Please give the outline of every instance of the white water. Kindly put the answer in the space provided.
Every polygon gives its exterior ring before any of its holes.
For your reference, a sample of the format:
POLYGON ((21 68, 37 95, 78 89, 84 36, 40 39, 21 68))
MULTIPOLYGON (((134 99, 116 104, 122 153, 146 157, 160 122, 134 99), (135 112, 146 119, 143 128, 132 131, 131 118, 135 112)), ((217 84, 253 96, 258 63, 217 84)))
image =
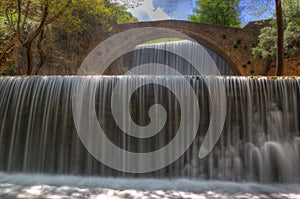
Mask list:
MULTIPOLYGON (((135 76, 101 77, 0 77, 0 171, 0 198, 162 198, 282 198, 300 198, 300 156, 300 78, 270 79, 264 78, 192 76, 179 77, 171 76, 135 76), (184 94, 182 80, 187 80, 195 92, 199 103, 200 115, 200 126, 195 140, 187 152, 168 167, 155 172, 138 175, 115 171, 102 164, 89 154, 77 136, 72 113, 72 87, 81 80, 80 88, 88 90, 95 87, 95 104, 90 106, 96 108, 98 119, 109 138, 118 146, 131 151, 150 151, 163 146, 170 140, 181 122, 181 106, 170 91, 163 87, 149 84, 139 89, 132 97, 129 107, 121 101, 119 109, 130 110, 132 120, 138 125, 144 126, 150 122, 148 113, 149 107, 155 103, 162 104, 167 114, 166 125, 156 138, 149 140, 137 140, 126 136, 115 123, 110 104, 112 92, 118 82, 123 88, 123 95, 128 97, 127 86, 154 80, 168 83, 174 91, 184 94), (218 84, 224 83, 227 102, 220 103, 220 110, 227 109, 225 124, 220 140, 207 158, 199 159, 198 153, 209 124, 211 113, 211 102, 204 79, 213 82, 217 88, 213 91, 218 93, 218 84)), ((154 115, 153 124, 160 124, 158 115, 154 115)), ((182 106, 191 106, 190 98, 186 96, 186 102, 182 106)), ((187 134, 194 126, 184 125, 187 134)), ((180 71, 189 74, 193 72, 191 68, 180 71)), ((127 120, 123 120, 124 129, 128 128, 127 120)), ((186 141, 182 139, 176 143, 181 144, 186 141)), ((172 62, 183 62, 175 58, 172 62)), ((101 153, 108 154, 104 148, 101 153)), ((176 69, 180 70, 180 66, 175 65, 176 69)), ((144 59, 141 54, 140 61, 144 59)))
MULTIPOLYGON (((204 77, 198 78, 186 77, 191 84, 198 98, 201 113, 200 126, 196 139, 187 152, 170 166, 156 172, 140 175, 140 177, 189 177, 199 179, 212 179, 236 181, 280 182, 288 183, 300 181, 300 155, 299 120, 300 78, 272 79, 260 78, 256 79, 239 77, 204 77), (206 132, 209 120, 209 99, 203 78, 210 78, 216 82, 220 81, 224 82, 227 95, 227 105, 228 109, 224 129, 219 141, 208 157, 199 160, 198 155, 201 142, 206 132)), ((133 120, 139 124, 145 124, 149 123, 148 108, 155 102, 161 104, 166 108, 168 114, 166 126, 160 136, 155 137, 151 140, 135 140, 123 134, 114 122, 110 107, 111 93, 117 81, 122 85, 129 84, 134 84, 138 81, 146 81, 155 77, 142 77, 121 77, 13 77, 0 79, 0 125, 0 167, 1 171, 41 173, 136 177, 132 175, 113 170, 101 164, 87 152, 78 137, 73 121, 71 103, 71 88, 79 78, 83 78, 89 84, 82 84, 83 89, 87 85, 97 84, 95 105, 100 122, 109 137, 120 147, 133 151, 137 150, 150 151, 162 146, 172 138, 168 132, 174 132, 179 125, 180 117, 180 110, 173 94, 164 88, 147 85, 133 95, 130 107, 133 120)), ((166 81, 172 85, 179 85, 183 77, 156 77, 160 81, 166 81)), ((193 128, 186 125, 185 129, 193 128)), ((184 143, 184 139, 177 143, 184 143)), ((103 149, 102 153, 108 152, 103 149)))
POLYGON ((14 174, 0 173, 0 197, 3 198, 65 198, 113 198, 159 198, 163 197, 168 198, 251 198, 259 197, 270 198, 300 198, 300 186, 297 184, 268 184, 246 183, 242 183, 215 181, 203 181, 194 179, 147 179, 125 178, 109 178, 56 175, 26 174, 14 174))
MULTIPOLYGON (((170 66, 183 75, 200 75, 198 71, 194 68, 199 68, 203 69, 202 73, 207 75, 211 74, 215 74, 214 67, 218 68, 220 75, 233 75, 234 73, 227 63, 219 56, 215 53, 199 44, 191 41, 185 40, 181 41, 160 43, 147 44, 143 44, 136 47, 134 51, 134 55, 132 67, 145 64, 151 63, 152 66, 159 64, 170 66)), ((155 72, 151 70, 152 74, 155 72)))

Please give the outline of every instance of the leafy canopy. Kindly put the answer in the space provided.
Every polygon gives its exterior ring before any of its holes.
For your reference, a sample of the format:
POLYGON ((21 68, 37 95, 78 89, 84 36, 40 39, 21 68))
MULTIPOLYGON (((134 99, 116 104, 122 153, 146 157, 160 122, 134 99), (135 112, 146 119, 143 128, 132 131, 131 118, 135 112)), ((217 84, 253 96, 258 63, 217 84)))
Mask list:
POLYGON ((194 10, 195 14, 191 15, 189 18, 190 21, 195 22, 211 24, 222 25, 226 26, 239 27, 241 24, 239 17, 240 13, 239 15, 238 7, 240 0, 197 0, 198 8, 194 10))
MULTIPOLYGON (((282 3, 283 9, 284 31, 284 40, 285 56, 292 56, 300 53, 300 0, 284 0, 282 3)), ((252 54, 256 57, 260 57, 264 59, 269 59, 274 60, 276 57, 276 43, 277 33, 276 20, 277 19, 273 18, 269 26, 262 29, 258 39, 259 39, 258 46, 252 49, 252 54)))
POLYGON ((136 18, 134 18, 127 12, 125 7, 115 3, 112 3, 108 0, 2 0, 0 7, 0 17, 1 21, 0 26, 0 64, 5 63, 5 58, 10 51, 17 47, 24 49, 26 51, 27 67, 27 74, 37 74, 39 69, 45 62, 49 54, 54 48, 53 44, 58 38, 56 34, 58 32, 63 32, 69 34, 78 34, 83 32, 94 26, 100 26, 107 30, 112 25, 119 22, 127 22, 136 21, 136 18))

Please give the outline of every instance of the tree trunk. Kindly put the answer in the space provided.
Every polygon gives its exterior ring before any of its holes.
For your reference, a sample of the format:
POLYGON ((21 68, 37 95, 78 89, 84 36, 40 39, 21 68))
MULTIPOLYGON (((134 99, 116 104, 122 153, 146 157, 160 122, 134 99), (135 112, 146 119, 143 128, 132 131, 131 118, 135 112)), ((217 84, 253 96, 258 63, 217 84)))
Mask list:
POLYGON ((31 75, 32 74, 33 64, 33 54, 31 42, 30 44, 26 44, 25 46, 26 50, 27 66, 27 75, 31 75))
POLYGON ((40 54, 40 60, 36 67, 35 68, 35 69, 32 74, 34 75, 38 75, 39 71, 46 61, 47 58, 50 52, 50 49, 46 54, 42 53, 44 54, 40 54))
POLYGON ((277 42, 276 61, 276 74, 277 76, 281 76, 283 75, 284 63, 284 29, 282 11, 282 4, 281 0, 275 0, 276 4, 276 13, 277 31, 277 42))

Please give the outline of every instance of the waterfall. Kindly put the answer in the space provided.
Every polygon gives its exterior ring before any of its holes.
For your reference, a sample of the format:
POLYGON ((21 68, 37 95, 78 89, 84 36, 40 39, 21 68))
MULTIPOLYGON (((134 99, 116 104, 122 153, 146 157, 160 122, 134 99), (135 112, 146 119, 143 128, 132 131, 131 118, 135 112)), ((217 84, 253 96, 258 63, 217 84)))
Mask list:
POLYGON ((191 41, 185 40, 169 42, 160 43, 142 44, 137 46, 130 52, 122 56, 114 63, 108 69, 105 74, 112 75, 110 74, 121 75, 125 73, 134 67, 145 64, 150 64, 154 66, 161 64, 171 67, 183 75, 200 75, 198 71, 194 68, 206 68, 205 74, 213 74, 211 69, 214 67, 218 68, 221 75, 231 76, 235 74, 234 73, 227 63, 217 54, 209 49, 197 43, 191 41))
MULTIPOLYGON (((147 177, 190 177, 198 179, 212 179, 238 181, 278 182, 300 182, 300 126, 300 78, 265 78, 205 76, 103 76, 62 77, 48 76, 46 77, 0 77, 0 170, 4 172, 14 172, 114 176, 147 177), (132 174, 115 170, 101 163, 90 154, 79 138, 74 122, 72 106, 72 89, 79 86, 82 90, 93 91, 95 98, 94 105, 99 123, 106 135, 116 146, 131 152, 146 152, 158 150, 173 140, 176 136, 176 132, 180 127, 186 106, 191 106, 191 99, 187 95, 185 104, 181 104, 174 93, 175 91, 184 95, 185 91, 182 86, 183 80, 189 82, 197 98, 200 112, 199 126, 192 144, 182 156, 167 167, 152 172, 141 174, 132 174), (125 108, 129 110, 130 116, 137 126, 146 126, 152 123, 159 124, 157 112, 153 113, 153 121, 149 118, 149 111, 152 105, 159 104, 165 109, 166 117, 165 125, 161 128, 157 134, 147 138, 138 138, 124 133, 121 129, 130 129, 129 123, 125 122, 119 127, 111 110, 112 93, 118 83, 125 88, 131 85, 152 80, 173 85, 172 90, 163 86, 154 84, 146 84, 135 91, 130 98, 130 103, 118 105, 119 109, 125 108), (211 110, 210 96, 206 84, 207 80, 224 84, 226 92, 226 103, 219 104, 220 108, 227 106, 225 122, 222 134, 216 145, 206 158, 201 159, 197 156, 210 122, 211 110)), ((102 153, 109 154, 106 148, 101 147, 101 140, 96 140, 102 153)), ((187 135, 195 127, 183 126, 184 131, 187 135)), ((176 145, 184 145, 186 140, 178 140, 176 145)), ((127 89, 123 89, 122 95, 128 95, 127 89)), ((164 154, 167 159, 171 154, 164 154)), ((123 165, 130 164, 124 160, 123 165)))
MULTIPOLYGON (((147 44, 143 44, 136 47, 134 51, 133 66, 141 65, 146 63, 150 63, 154 65, 159 63, 160 64, 168 65, 178 71, 183 75, 200 75, 193 64, 188 61, 193 60, 196 66, 201 68, 205 67, 210 68, 212 64, 216 65, 221 75, 233 75, 234 73, 228 65, 222 58, 212 51, 208 49, 197 43, 191 41, 185 40, 180 41, 170 42, 147 44), (174 54, 174 49, 179 49, 181 55, 185 53, 187 59, 182 58, 182 56, 178 56, 178 54, 174 54)), ((206 74, 210 74, 209 70, 206 74)))

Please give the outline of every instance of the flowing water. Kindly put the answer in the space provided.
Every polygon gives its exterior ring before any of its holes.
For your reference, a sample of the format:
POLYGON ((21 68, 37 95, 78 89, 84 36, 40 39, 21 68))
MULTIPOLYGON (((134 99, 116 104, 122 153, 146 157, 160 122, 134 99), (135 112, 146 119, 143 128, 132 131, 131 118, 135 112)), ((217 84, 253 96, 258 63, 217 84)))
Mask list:
MULTIPOLYGON (((116 197, 130 197, 131 192, 119 193, 123 190, 134 189, 137 195, 154 198, 162 194, 171 198, 230 197, 228 196, 254 198, 263 194, 268 198, 299 198, 300 163, 300 78, 263 78, 216 76, 202 76, 195 74, 180 76, 169 75, 159 76, 143 75, 119 76, 76 76, 62 77, 58 76, 32 77, 0 77, 0 172, 0 187, 1 197, 20 198, 36 197, 36 193, 46 193, 50 196, 85 197, 112 194, 116 197), (176 143, 169 149, 171 150, 152 163, 162 162, 178 150, 178 146, 187 146, 187 150, 170 165, 155 171, 138 174, 122 172, 104 165, 90 154, 79 138, 76 117, 89 121, 83 113, 93 108, 96 110, 95 115, 107 138, 116 146, 129 152, 144 153, 159 150, 176 138, 176 143), (200 159, 198 155, 205 136, 209 132, 213 111, 216 106, 220 114, 225 111, 226 115, 222 133, 212 151, 204 158, 200 159), (123 133, 125 131, 153 125, 155 127, 164 124, 157 133, 147 137, 141 138, 123 133), (79 114, 74 116, 74 103, 76 95, 81 92, 88 99, 75 107, 79 114), (185 139, 177 139, 176 133, 180 128, 184 133, 185 139), (164 111, 151 111, 154 104, 160 104, 164 111), (198 108, 200 112, 199 126, 190 120, 196 118, 198 108), (121 120, 116 119, 112 109, 120 110, 121 120), (193 96, 187 93, 187 85, 191 88, 197 101, 195 105, 193 96), (118 104, 113 98, 115 90, 119 91, 118 104), (165 123, 161 123, 162 113, 166 113, 165 123), (258 184, 256 183, 281 183, 276 185, 258 184), (131 87, 138 88, 133 92, 128 92, 131 87), (217 98, 216 103, 212 103, 212 96, 217 98), (94 183, 101 188, 93 187, 90 182, 94 183), (187 140, 193 140, 191 145, 187 144, 187 140), (177 98, 184 95, 184 101, 177 98), (225 96, 220 95, 225 89, 225 96), (71 192, 80 194, 72 196, 71 192), (150 186, 150 183, 161 187, 150 186)), ((103 140, 94 140, 99 146, 100 153, 115 158, 123 154, 110 154, 103 140)), ((132 164, 143 165, 142 161, 132 162, 122 159, 118 168, 126 168, 132 164)), ((141 54, 135 65, 147 63, 141 54)), ((180 72, 194 73, 190 70, 180 72)), ((216 120, 214 124, 223 123, 216 120)), ((140 130, 141 135, 147 131, 140 130)))
POLYGON ((101 198, 113 198, 138 199, 153 198, 157 199, 161 198, 180 199, 202 199, 206 198, 215 199, 225 199, 229 198, 244 199, 255 199, 259 198, 270 199, 298 199, 300 196, 299 185, 295 184, 266 184, 213 181, 190 179, 158 179, 116 178, 86 177, 59 175, 16 174, 10 175, 11 174, 0 173, 0 198, 53 198, 57 199, 74 198, 78 199, 87 198, 97 199, 101 198))
MULTIPOLYGON (((174 69, 179 72, 183 75, 194 75, 213 74, 212 66, 216 67, 221 75, 231 76, 234 75, 234 71, 230 67, 222 58, 215 53, 209 49, 197 43, 191 41, 185 40, 180 41, 160 43, 146 44, 139 45, 130 52, 120 57, 117 62, 112 64, 106 71, 105 74, 110 75, 121 75, 125 73, 129 70, 137 66, 147 64, 151 64, 151 66, 164 65, 168 66, 174 69), (202 69, 201 73, 194 68, 200 68, 202 69)), ((165 71, 161 70, 159 74, 163 74, 168 75, 165 71)), ((150 74, 154 74, 156 72, 151 68, 150 74)), ((141 72, 140 74, 145 74, 141 72)))
MULTIPOLYGON (((129 65, 135 67, 147 63, 151 63, 152 65, 159 64, 167 65, 175 69, 183 75, 200 75, 196 69, 195 71, 195 66, 202 68, 206 68, 210 69, 211 65, 216 65, 221 75, 229 76, 234 75, 234 73, 227 63, 219 56, 215 53, 209 49, 197 43, 191 41, 185 40, 181 40, 183 41, 161 43, 145 44, 137 46, 134 51, 133 63, 129 65), (192 59, 194 63, 189 63, 192 59)), ((208 70, 204 74, 209 74, 212 72, 208 70)))
MULTIPOLYGON (((129 110, 133 121, 143 127, 150 122, 148 114, 149 108, 154 104, 161 104, 167 112, 167 119, 164 128, 155 136, 148 138, 137 138, 124 134, 114 120, 111 110, 111 98, 114 87, 117 83, 126 86, 142 81, 149 81, 154 79, 176 85, 173 89, 179 88, 178 92, 182 92, 183 80, 188 80, 195 92, 199 103, 200 115, 200 123, 195 140, 184 155, 168 167, 155 172, 139 175, 143 176, 168 177, 190 177, 204 179, 213 179, 239 181, 243 180, 265 182, 299 182, 300 150, 299 126, 300 78, 275 79, 235 77, 213 77, 171 76, 167 78, 162 76, 126 76, 104 77, 81 77, 1 77, 0 82, 0 122, 1 126, 0 137, 0 170, 11 172, 27 172, 113 176, 136 176, 113 170, 101 164, 87 152, 77 135, 72 114, 72 88, 78 80, 84 89, 96 89, 95 105, 98 119, 106 135, 115 145, 133 152, 147 152, 157 150, 173 139, 181 121, 181 111, 185 111, 184 106, 188 106, 191 99, 187 98, 187 104, 179 104, 173 92, 160 85, 148 84, 135 91, 131 97, 129 110), (209 79, 215 82, 223 82, 225 86, 227 103, 219 105, 221 111, 223 106, 227 106, 227 112, 224 128, 220 139, 211 153, 204 159, 198 159, 198 152, 207 130, 210 119, 210 100, 204 79, 209 79)), ((186 126, 184 130, 188 133, 193 127, 186 126)), ((178 144, 184 144, 184 140, 179 140, 178 144)), ((119 107, 125 107, 126 102, 119 107)))

